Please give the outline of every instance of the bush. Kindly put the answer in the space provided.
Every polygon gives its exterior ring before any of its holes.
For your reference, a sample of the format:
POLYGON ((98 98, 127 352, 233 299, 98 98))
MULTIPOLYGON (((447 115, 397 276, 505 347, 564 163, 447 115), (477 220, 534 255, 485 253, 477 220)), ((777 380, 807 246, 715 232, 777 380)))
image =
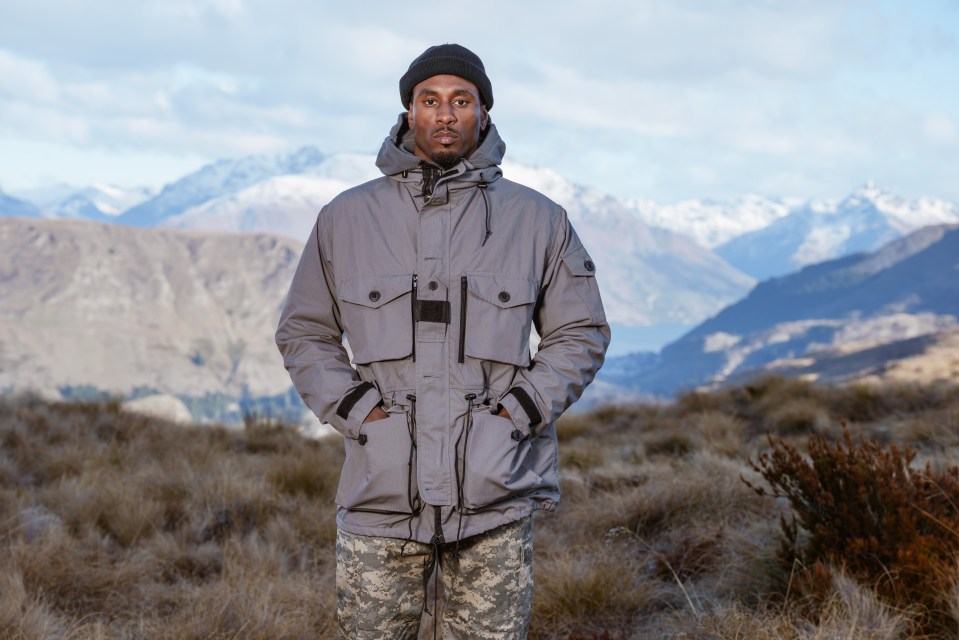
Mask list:
POLYGON ((949 612, 951 591, 957 580, 956 554, 959 550, 959 468, 952 466, 936 472, 929 464, 922 470, 911 467, 916 452, 893 445, 886 449, 862 436, 856 442, 845 427, 841 439, 833 444, 819 434, 809 438, 809 460, 789 444, 771 439, 772 448, 750 464, 769 484, 772 490, 751 485, 759 494, 788 499, 795 517, 782 519, 783 541, 780 556, 787 568, 796 574, 800 593, 822 602, 828 594, 830 567, 841 566, 845 574, 874 589, 880 597, 897 608, 916 611, 918 627, 933 637, 956 636, 956 622, 949 612))

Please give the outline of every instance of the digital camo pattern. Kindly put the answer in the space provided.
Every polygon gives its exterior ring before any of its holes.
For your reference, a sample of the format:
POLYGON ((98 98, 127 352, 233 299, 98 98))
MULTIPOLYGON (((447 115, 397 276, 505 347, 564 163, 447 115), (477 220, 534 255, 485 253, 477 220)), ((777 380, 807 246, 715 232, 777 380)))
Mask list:
POLYGON ((431 593, 428 602, 423 585, 424 568, 432 553, 431 545, 388 538, 362 536, 338 531, 336 544, 338 615, 341 639, 378 640, 415 640, 419 637, 433 637, 433 612, 441 617, 438 636, 447 640, 518 640, 526 638, 532 603, 532 519, 528 517, 461 541, 457 552, 455 542, 441 545, 442 590, 436 607, 431 593), (421 617, 423 621, 425 636, 420 635, 421 617), (424 605, 430 613, 423 615, 424 605))

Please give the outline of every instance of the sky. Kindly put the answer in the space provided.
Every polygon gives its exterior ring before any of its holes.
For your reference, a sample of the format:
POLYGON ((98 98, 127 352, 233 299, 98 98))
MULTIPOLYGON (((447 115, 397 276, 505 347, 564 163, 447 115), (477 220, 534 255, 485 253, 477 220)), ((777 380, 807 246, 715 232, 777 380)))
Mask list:
POLYGON ((928 196, 959 201, 959 0, 527 0, 490 0, 473 4, 267 0, 0 0, 0 189, 9 192, 55 183, 162 186, 216 159, 258 153, 282 153, 310 143, 325 152, 375 153, 402 108, 397 82, 412 60, 430 45, 456 41, 482 57, 496 97, 490 115, 507 144, 507 159, 553 170, 569 180, 622 197, 668 203, 690 198, 735 198, 742 195, 841 197, 868 180, 906 197, 928 196))

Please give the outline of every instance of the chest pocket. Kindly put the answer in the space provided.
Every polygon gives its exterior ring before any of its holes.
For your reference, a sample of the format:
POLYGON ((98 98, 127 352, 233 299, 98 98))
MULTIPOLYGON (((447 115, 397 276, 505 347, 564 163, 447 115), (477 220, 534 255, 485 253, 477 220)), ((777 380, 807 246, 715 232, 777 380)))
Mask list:
POLYGON ((500 362, 521 366, 528 366, 530 362, 529 340, 533 311, 537 296, 536 282, 530 279, 490 274, 466 274, 462 282, 460 354, 473 358, 500 362))
POLYGON ((413 339, 412 302, 413 278, 412 274, 372 275, 355 276, 344 281, 338 289, 342 322, 353 356, 353 363, 362 364, 379 361, 401 359, 411 356, 413 351, 413 339))

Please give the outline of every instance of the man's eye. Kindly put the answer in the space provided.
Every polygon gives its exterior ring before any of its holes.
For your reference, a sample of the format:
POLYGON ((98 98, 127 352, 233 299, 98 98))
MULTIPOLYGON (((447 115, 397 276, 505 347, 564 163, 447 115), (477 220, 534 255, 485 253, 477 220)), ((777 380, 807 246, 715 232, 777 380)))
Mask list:
POLYGON ((428 106, 432 106, 436 104, 436 100, 433 98, 428 98, 424 100, 424 104, 428 106))
POLYGON ((458 99, 453 102, 458 106, 464 106, 468 105, 468 100, 464 99, 458 99))

